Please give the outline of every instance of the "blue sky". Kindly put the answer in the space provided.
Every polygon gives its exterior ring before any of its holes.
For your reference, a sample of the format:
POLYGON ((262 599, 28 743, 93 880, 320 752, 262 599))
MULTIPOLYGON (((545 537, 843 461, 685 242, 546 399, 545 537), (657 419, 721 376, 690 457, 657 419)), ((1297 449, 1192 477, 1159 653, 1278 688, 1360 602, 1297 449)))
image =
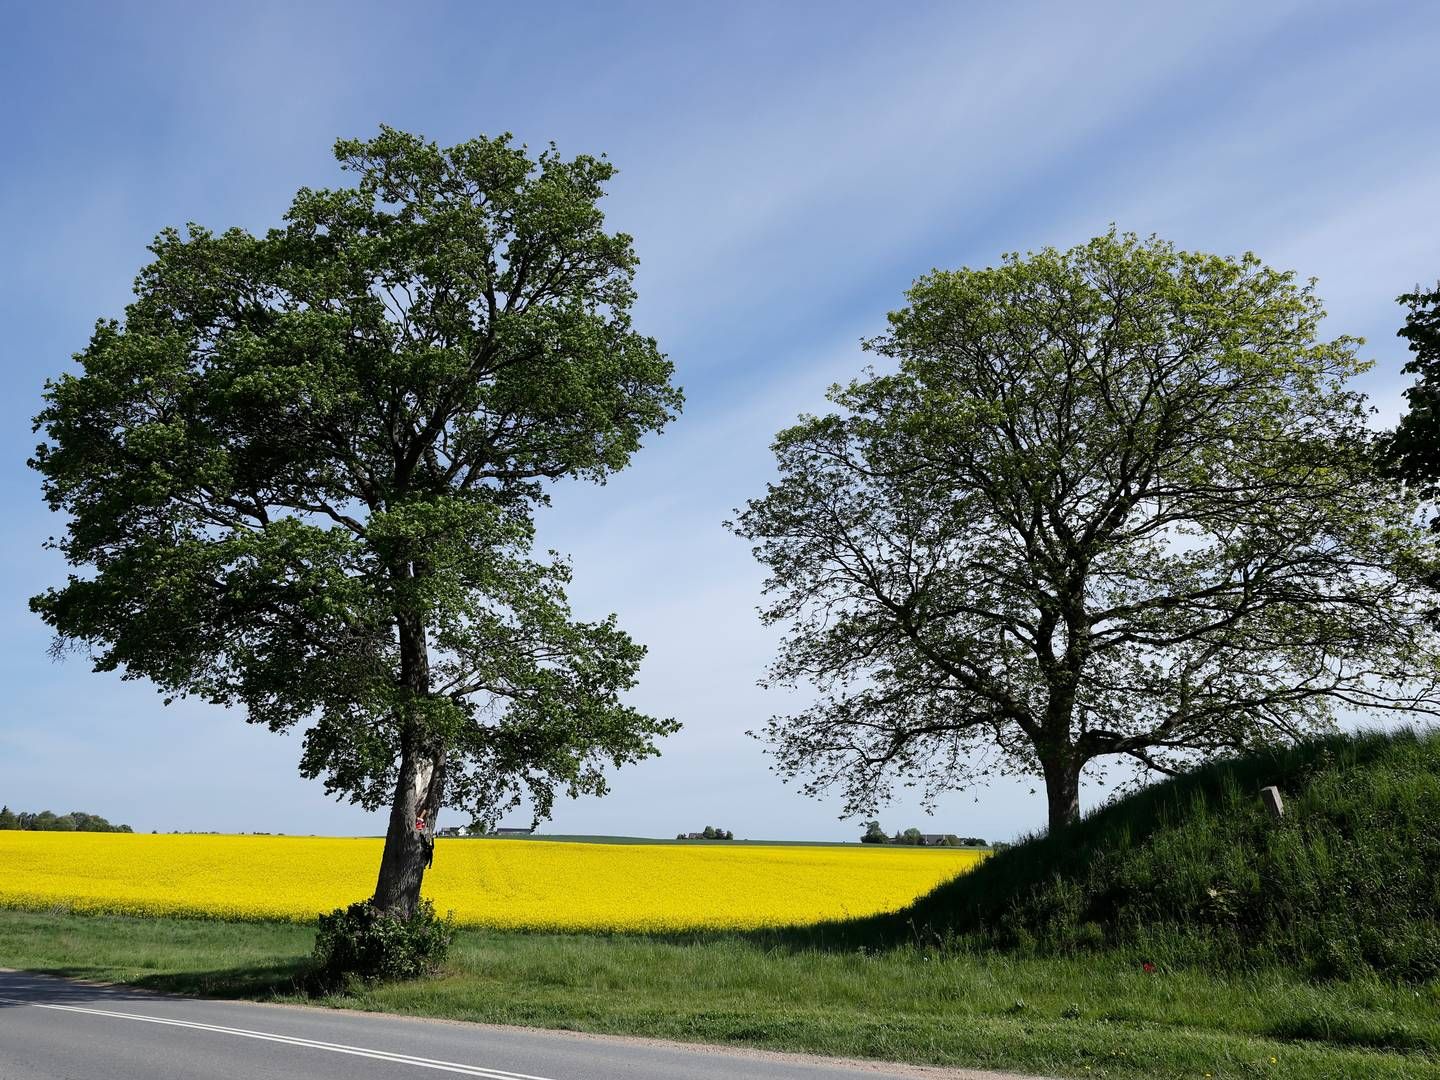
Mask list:
MULTIPOLYGON (((612 612, 650 651, 634 703, 686 723, 659 759, 617 774, 610 798, 561 804, 548 831, 666 834, 715 822, 751 838, 846 838, 857 828, 768 775, 760 747, 740 734, 787 703, 754 685, 775 644, 753 615, 762 573, 720 522, 770 477, 769 438, 864 364, 857 340, 878 331, 912 279, 933 267, 994 264, 1003 252, 1079 243, 1111 224, 1205 251, 1255 251, 1270 264, 1318 278, 1331 332, 1366 336, 1377 424, 1394 422, 1405 383, 1396 294, 1440 276, 1440 22, 1429 4, 531 4, 33 4, 4 1, 0 51, 0 115, 3 359, 0 369, 0 534, 7 557, 0 569, 0 799, 20 808, 88 809, 140 827, 333 833, 382 832, 381 823, 297 775, 298 741, 247 726, 241 716, 190 702, 164 709, 151 686, 92 674, 82 659, 48 660, 46 629, 26 610, 26 598, 65 571, 41 542, 57 529, 25 464, 43 380, 65 369, 97 317, 120 314, 150 238, 166 224, 275 225, 296 188, 342 182, 329 150, 335 137, 371 135, 382 121, 447 143, 508 130, 533 145, 609 155, 621 169, 606 204, 609 223, 632 234, 640 257, 638 322, 674 359, 688 398, 685 416, 604 489, 563 488, 542 523, 542 541, 573 556, 576 609, 590 617, 612 612)), ((1005 838, 1044 821, 1043 798, 1016 782, 950 798, 929 821, 904 802, 882 813, 885 824, 1005 838)))

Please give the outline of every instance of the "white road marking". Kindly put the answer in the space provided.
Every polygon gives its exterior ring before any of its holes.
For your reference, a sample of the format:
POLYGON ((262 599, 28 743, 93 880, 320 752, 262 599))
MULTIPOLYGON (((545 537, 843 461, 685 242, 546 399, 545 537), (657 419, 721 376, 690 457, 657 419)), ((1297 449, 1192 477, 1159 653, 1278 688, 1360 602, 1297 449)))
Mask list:
POLYGON ((0 997, 0 1002, 68 1012, 116 1018, 225 1034, 298 1046, 441 1071, 498 1080, 551 1080, 544 1077, 453 1062, 444 1061, 385 1051, 324 1042, 297 1037, 146 1015, 0 997))

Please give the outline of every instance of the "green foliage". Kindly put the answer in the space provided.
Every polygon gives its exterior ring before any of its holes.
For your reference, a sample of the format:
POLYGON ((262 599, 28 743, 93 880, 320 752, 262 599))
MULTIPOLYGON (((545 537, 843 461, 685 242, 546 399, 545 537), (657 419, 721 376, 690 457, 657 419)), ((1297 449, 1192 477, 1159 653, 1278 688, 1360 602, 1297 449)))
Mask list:
POLYGON ((57 815, 47 809, 38 813, 12 812, 8 806, 0 807, 0 830, 70 831, 93 832, 115 832, 128 833, 133 831, 129 825, 113 825, 101 816, 74 810, 66 815, 57 815))
POLYGON ((1160 964, 1203 963, 1212 967, 1246 968, 1277 962, 1321 977, 1377 974, 1411 981, 1440 978, 1440 733, 1404 732, 1323 739, 1291 748, 1209 764, 1105 806, 1077 822, 993 855, 973 871, 945 885, 897 915, 860 922, 837 931, 863 941, 885 938, 1049 954, 1117 947, 1160 964), (1273 821, 1258 797, 1259 788, 1274 784, 1284 793, 1286 816, 1273 821))
POLYGON ((883 844, 888 842, 888 837, 883 828, 878 821, 867 821, 865 825, 865 830, 861 837, 861 843, 883 844))
POLYGON ((803 417, 774 440, 780 479, 738 513, 732 526, 767 568, 765 621, 787 631, 769 681, 815 686, 814 705, 765 726, 779 773, 813 794, 838 790, 848 812, 869 813, 905 783, 927 800, 1007 772, 1044 777, 1052 827, 1078 814, 1079 777, 1115 768, 1173 771, 1216 754, 1258 748, 1330 728, 1336 709, 1440 710, 1440 651, 1426 582, 1440 561, 1438 540, 1417 524, 1417 494, 1378 474, 1364 399, 1348 382, 1365 369, 1352 338, 1320 339, 1321 305, 1312 288, 1256 259, 1210 256, 1112 231, 1074 249, 1007 256, 998 267, 933 272, 917 280, 885 333, 865 345, 885 366, 829 393, 834 412, 803 417))
POLYGON ((455 935, 453 914, 438 919, 432 902, 423 899, 407 918, 377 910, 368 900, 319 916, 312 961, 311 978, 320 990, 342 987, 352 980, 368 983, 420 978, 438 972, 446 959, 455 935))
POLYGON ((644 653, 614 622, 573 620, 565 593, 570 569, 559 555, 533 556, 533 515, 563 478, 603 482, 681 407, 669 360, 630 323, 636 257, 628 235, 606 232, 598 203, 614 167, 591 156, 563 159, 552 146, 533 157, 506 135, 445 148, 385 127, 375 139, 338 141, 336 159, 357 178, 354 187, 298 191, 281 227, 264 232, 165 229, 154 242, 123 320, 100 320, 75 372, 48 382, 34 459, 50 508, 68 516, 57 546, 79 572, 31 601, 63 645, 84 647, 97 669, 151 680, 166 694, 244 707, 249 721, 278 731, 305 726, 301 772, 370 809, 404 796, 433 821, 442 802, 489 822, 523 801, 547 816, 556 794, 604 794, 604 769, 656 754, 655 740, 678 727, 622 704, 644 653), (399 792, 400 776, 430 778, 424 791, 399 792))
POLYGON ((707 840, 734 840, 734 835, 732 831, 711 825, 707 825, 697 834, 689 834, 683 833, 677 834, 676 840, 685 840, 695 838, 707 840))
POLYGON ((1385 445, 1386 455, 1393 472, 1419 487, 1432 500, 1440 490, 1440 283, 1426 292, 1418 289, 1397 299, 1407 307, 1406 320, 1397 335, 1406 339, 1413 356, 1403 369, 1405 373, 1417 376, 1415 383, 1405 391, 1408 410, 1385 445))

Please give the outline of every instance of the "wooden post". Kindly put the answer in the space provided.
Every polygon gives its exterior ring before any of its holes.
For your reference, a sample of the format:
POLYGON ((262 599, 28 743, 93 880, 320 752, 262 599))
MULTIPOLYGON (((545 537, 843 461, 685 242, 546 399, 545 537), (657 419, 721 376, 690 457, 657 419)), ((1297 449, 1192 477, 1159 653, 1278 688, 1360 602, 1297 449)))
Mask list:
POLYGON ((1283 818, 1285 811, 1282 797, 1278 787, 1268 786, 1261 789, 1260 794, 1261 800, 1274 818, 1278 819, 1283 818))

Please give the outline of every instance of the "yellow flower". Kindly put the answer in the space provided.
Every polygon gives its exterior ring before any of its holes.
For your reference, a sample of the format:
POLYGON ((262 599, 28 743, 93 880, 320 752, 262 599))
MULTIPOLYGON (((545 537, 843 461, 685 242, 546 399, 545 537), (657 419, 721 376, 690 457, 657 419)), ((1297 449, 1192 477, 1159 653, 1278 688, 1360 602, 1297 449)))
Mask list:
MULTIPOLYGON (((460 924, 505 929, 617 930, 738 929, 814 922, 893 910, 975 865, 984 855, 962 849, 798 846, 593 844, 518 840, 440 839, 424 891, 442 913, 453 909, 460 924)), ((372 893, 383 841, 378 839, 18 832, 0 831, 0 907, 43 909, 60 905, 83 911, 141 915, 308 922, 316 915, 365 897, 372 893)))

